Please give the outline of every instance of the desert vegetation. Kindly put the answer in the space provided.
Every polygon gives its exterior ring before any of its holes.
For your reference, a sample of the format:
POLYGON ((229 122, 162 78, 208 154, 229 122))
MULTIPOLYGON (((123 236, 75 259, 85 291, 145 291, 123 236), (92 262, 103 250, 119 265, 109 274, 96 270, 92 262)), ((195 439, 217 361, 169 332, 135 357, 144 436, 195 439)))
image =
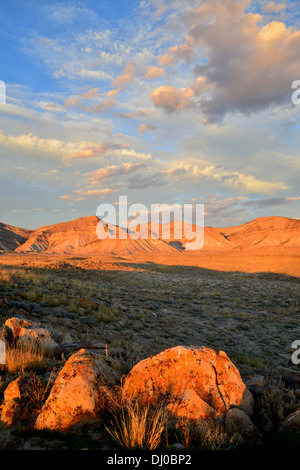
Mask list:
POLYGON ((292 342, 300 336, 299 325, 299 278, 282 274, 257 272, 225 272, 193 266, 178 266, 154 263, 149 261, 137 262, 113 257, 109 260, 71 257, 40 257, 36 256, 2 256, 0 260, 2 319, 21 310, 26 317, 35 321, 46 320, 49 326, 69 333, 77 341, 101 341, 115 347, 120 347, 132 352, 131 358, 140 359, 168 347, 180 344, 191 345, 204 345, 226 350, 243 372, 261 371, 276 367, 291 367, 292 342))
POLYGON ((300 336, 299 319, 299 278, 277 273, 225 272, 188 265, 181 266, 115 257, 105 258, 14 256, 2 255, 0 261, 1 324, 11 317, 25 318, 30 322, 38 322, 65 335, 65 343, 95 343, 104 345, 103 355, 115 350, 114 359, 118 364, 119 376, 117 385, 112 388, 106 387, 107 410, 93 422, 63 433, 34 430, 33 423, 49 394, 55 380, 71 353, 67 351, 55 357, 34 344, 8 351, 6 369, 1 376, 1 401, 8 385, 20 377, 27 377, 27 390, 32 386, 32 392, 26 395, 21 417, 9 432, 3 424, 0 433, 0 448, 94 448, 168 449, 175 445, 188 449, 234 449, 241 446, 240 442, 226 432, 224 425, 204 420, 194 425, 183 419, 172 423, 161 405, 149 406, 130 405, 122 402, 122 381, 137 362, 178 345, 198 347, 202 346, 225 351, 239 370, 255 399, 253 423, 258 431, 254 440, 243 445, 272 447, 273 442, 289 448, 300 438, 297 432, 287 433, 279 428, 283 420, 299 406, 299 367, 291 363, 291 343, 300 336), (252 383, 257 376, 265 378, 261 388, 252 383))

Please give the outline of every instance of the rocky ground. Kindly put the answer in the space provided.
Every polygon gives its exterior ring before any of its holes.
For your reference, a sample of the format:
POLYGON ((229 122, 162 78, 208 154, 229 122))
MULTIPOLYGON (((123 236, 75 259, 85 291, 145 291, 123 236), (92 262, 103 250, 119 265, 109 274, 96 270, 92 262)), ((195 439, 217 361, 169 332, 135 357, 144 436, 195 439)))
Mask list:
MULTIPOLYGON (((225 351, 239 370, 243 378, 262 376, 282 377, 286 386, 291 384, 299 395, 299 366, 292 364, 291 357, 293 352, 292 343, 300 338, 299 305, 299 278, 277 273, 225 272, 193 266, 172 266, 149 261, 139 262, 115 258, 110 260, 52 257, 0 256, 0 320, 3 325, 8 318, 18 316, 70 335, 73 342, 99 342, 120 352, 119 358, 123 374, 127 374, 136 363, 168 348, 180 345, 197 347, 202 346, 225 351)), ((88 434, 75 432, 63 436, 59 434, 48 439, 20 423, 13 433, 5 427, 1 431, 1 447, 6 448, 86 448, 115 448, 98 421, 88 434)), ((47 365, 48 373, 51 368, 61 369, 64 362, 56 361, 47 365)))

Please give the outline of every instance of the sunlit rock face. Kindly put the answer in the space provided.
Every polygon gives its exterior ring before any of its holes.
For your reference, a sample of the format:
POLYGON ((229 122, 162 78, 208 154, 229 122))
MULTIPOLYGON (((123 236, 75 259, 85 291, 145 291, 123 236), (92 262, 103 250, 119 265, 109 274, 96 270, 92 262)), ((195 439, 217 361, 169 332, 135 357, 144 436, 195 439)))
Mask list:
POLYGON ((99 354, 81 349, 70 357, 56 379, 50 394, 35 423, 35 428, 40 430, 45 429, 63 431, 68 429, 75 424, 85 422, 99 415, 104 408, 104 397, 101 388, 104 385, 114 385, 119 378, 118 366, 116 362, 110 358, 99 354))
POLYGON ((123 391, 125 399, 129 401, 137 400, 142 403, 158 403, 162 401, 166 404, 168 410, 176 417, 184 417, 190 420, 195 420, 222 417, 231 406, 241 406, 250 416, 253 410, 253 397, 243 382, 238 370, 223 351, 216 352, 212 349, 204 347, 196 348, 179 346, 164 351, 156 356, 143 360, 133 368, 126 378, 123 391))
MULTIPOLYGON (((137 233, 132 229, 126 229, 110 224, 106 224, 95 216, 89 216, 66 222, 41 227, 35 230, 25 232, 19 229, 10 230, 10 248, 5 251, 15 251, 21 253, 31 252, 36 253, 68 254, 75 253, 87 256, 106 253, 121 254, 172 253, 178 254, 182 253, 195 236, 196 226, 178 221, 172 221, 166 226, 162 224, 146 223, 139 225, 137 233), (98 235, 107 231, 107 235, 103 238, 98 235), (135 238, 138 233, 139 237, 135 238)), ((260 217, 248 223, 233 227, 217 228, 206 226, 204 230, 204 243, 201 249, 205 251, 224 251, 236 249, 268 248, 281 247, 300 247, 299 229, 300 221, 293 218, 275 217, 260 217)), ((6 246, 7 232, 2 230, 0 225, 0 252, 1 244, 6 246)))

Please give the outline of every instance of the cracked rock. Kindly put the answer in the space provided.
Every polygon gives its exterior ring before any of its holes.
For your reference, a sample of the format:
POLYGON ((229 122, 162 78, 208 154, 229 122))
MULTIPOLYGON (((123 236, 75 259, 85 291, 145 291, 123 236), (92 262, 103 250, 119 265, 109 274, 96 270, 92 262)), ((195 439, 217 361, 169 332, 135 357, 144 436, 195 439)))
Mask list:
POLYGON ((230 407, 238 406, 251 416, 253 409, 253 397, 243 382, 238 370, 223 351, 217 352, 212 349, 204 347, 199 348, 178 346, 167 350, 153 357, 148 358, 136 364, 126 378, 123 390, 126 401, 138 401, 142 404, 151 403, 157 403, 164 399, 168 410, 176 417, 184 417, 192 421, 210 418, 222 418, 230 407))

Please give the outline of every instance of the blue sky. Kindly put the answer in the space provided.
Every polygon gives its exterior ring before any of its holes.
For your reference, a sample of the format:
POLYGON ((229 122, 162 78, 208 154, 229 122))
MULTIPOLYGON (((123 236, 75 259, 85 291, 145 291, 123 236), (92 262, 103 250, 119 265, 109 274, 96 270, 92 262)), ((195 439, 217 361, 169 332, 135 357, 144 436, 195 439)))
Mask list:
POLYGON ((300 197, 299 186, 299 125, 300 105, 291 104, 292 82, 300 79, 300 28, 297 2, 234 0, 134 0, 51 2, 13 0, 0 5, 1 79, 7 86, 7 103, 0 105, 0 160, 0 222, 31 229, 94 214, 99 204, 106 202, 117 204, 119 196, 127 195, 129 203, 142 203, 149 207, 151 203, 200 203, 205 205, 205 224, 217 226, 237 225, 261 216, 276 215, 299 218, 300 197))

